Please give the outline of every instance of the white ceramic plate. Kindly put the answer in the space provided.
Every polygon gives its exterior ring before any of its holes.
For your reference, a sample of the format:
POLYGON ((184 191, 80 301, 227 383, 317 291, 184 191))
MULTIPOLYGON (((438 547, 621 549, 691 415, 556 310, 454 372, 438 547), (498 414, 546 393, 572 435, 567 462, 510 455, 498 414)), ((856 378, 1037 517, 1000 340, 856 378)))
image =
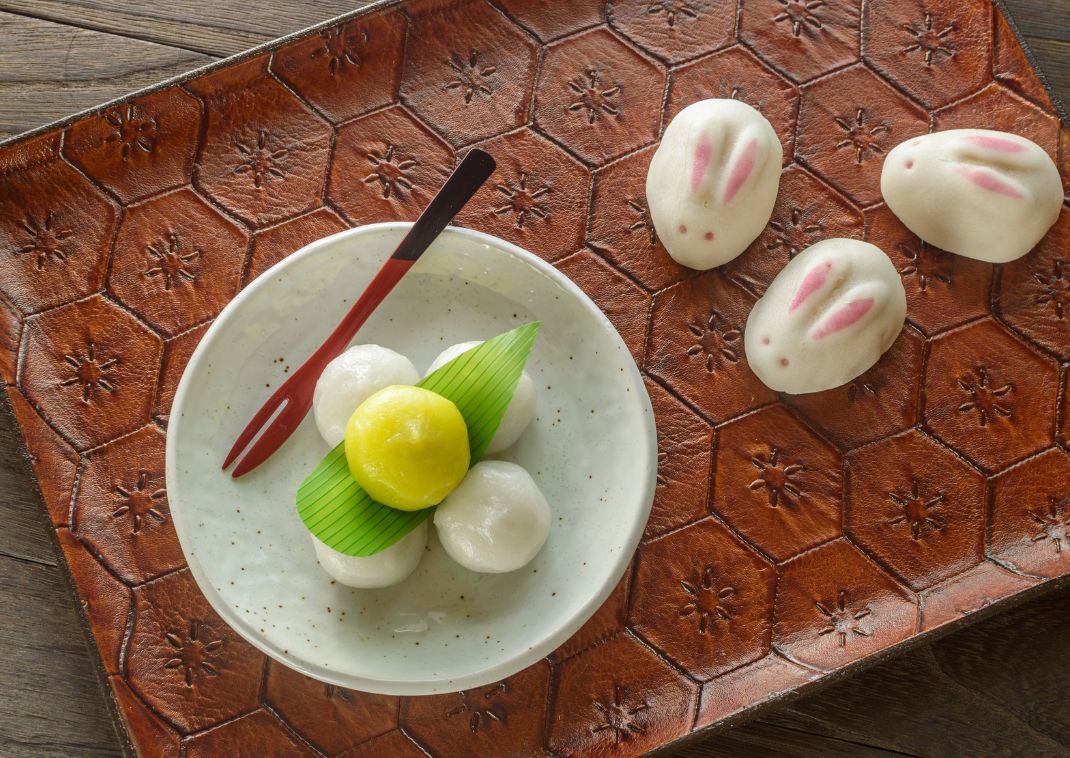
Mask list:
POLYGON ((228 305, 202 339, 181 380, 169 420, 166 466, 170 510, 192 573, 214 608, 239 634, 272 658, 322 681, 369 692, 410 695, 455 691, 493 682, 528 666, 568 639, 603 602, 622 575, 648 518, 655 483, 656 441, 652 410, 639 374, 622 339, 596 306, 567 278, 536 257, 504 241, 471 230, 448 228, 363 327, 356 341, 382 344, 405 354, 423 371, 442 348, 461 341, 488 338, 535 318, 543 323, 527 367, 539 390, 536 418, 517 445, 503 456, 521 464, 535 477, 554 513, 549 540, 531 565, 507 575, 469 573, 451 560, 434 538, 417 571, 403 584, 381 590, 357 590, 333 583, 318 565, 308 533, 295 512, 294 492, 327 450, 310 415, 271 460, 238 481, 219 469, 223 458, 241 428, 269 395, 325 338, 403 236, 409 224, 367 225, 315 242, 263 274, 228 305))

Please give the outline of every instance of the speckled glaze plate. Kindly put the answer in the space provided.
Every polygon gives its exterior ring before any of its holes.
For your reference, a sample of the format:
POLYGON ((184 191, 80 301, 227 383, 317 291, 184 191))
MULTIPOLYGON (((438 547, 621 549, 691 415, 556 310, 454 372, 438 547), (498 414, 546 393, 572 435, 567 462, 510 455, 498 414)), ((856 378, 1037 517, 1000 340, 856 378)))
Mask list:
POLYGON ((421 370, 446 346, 470 339, 485 339, 533 319, 543 322, 528 368, 539 390, 536 418, 519 442, 504 455, 529 470, 550 502, 554 516, 548 543, 531 564, 507 575, 468 572, 450 559, 434 537, 417 571, 406 582, 388 589, 357 590, 334 583, 317 563, 308 533, 295 512, 293 493, 327 451, 310 414, 282 449, 253 473, 236 481, 219 468, 222 455, 268 394, 321 343, 401 239, 410 224, 377 224, 350 230, 313 243, 263 274, 224 309, 195 351, 179 384, 168 429, 166 466, 171 513, 192 574, 216 611, 249 642, 284 664, 327 682, 371 692, 411 695, 445 692, 492 683, 533 663, 563 643, 600 606, 621 577, 648 519, 655 484, 656 444, 652 409, 634 360, 613 326, 583 292, 549 265, 513 245, 473 231, 452 228, 443 233, 362 329, 356 341, 382 344, 409 356, 421 370))

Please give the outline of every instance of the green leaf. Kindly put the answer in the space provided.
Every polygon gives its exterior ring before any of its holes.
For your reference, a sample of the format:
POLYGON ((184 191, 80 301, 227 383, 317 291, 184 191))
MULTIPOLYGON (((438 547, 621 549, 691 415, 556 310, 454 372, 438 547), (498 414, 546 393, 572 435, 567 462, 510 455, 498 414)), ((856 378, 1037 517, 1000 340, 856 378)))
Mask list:
MULTIPOLYGON (((432 514, 434 507, 410 512, 395 509, 373 500, 350 475, 343 442, 333 449, 301 484, 297 493, 297 511, 307 528, 319 539, 333 549, 351 556, 370 556, 394 544, 432 514)), ((512 397, 534 343, 540 323, 532 322, 494 338, 462 354, 423 379, 416 385, 435 392, 452 401, 462 414, 468 429, 472 465, 481 459, 496 431, 512 397)))

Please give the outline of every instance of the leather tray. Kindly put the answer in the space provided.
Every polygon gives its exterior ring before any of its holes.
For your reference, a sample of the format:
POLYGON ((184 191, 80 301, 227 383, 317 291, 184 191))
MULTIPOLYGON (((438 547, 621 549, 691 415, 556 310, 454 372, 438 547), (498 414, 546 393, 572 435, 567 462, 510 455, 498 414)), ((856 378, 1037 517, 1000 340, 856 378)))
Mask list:
POLYGON ((1066 402, 1070 336, 1070 210, 1030 256, 996 267, 945 254, 911 236, 880 202, 881 157, 896 143, 934 128, 987 127, 1023 133, 1067 167, 1067 131, 1014 32, 992 0, 869 0, 779 0, 494 0, 382 4, 0 147, 0 372, 127 736, 141 756, 418 755, 636 754, 754 713, 755 709, 1059 580, 1070 571, 1070 462, 1066 402), (525 246, 560 267, 606 309, 646 373, 660 433, 660 478, 652 517, 632 568, 610 600, 578 634, 546 660, 496 685, 454 695, 399 699, 334 689, 268 662, 215 617, 188 574, 169 516, 163 471, 164 433, 177 380, 206 325, 243 284, 306 242, 357 223, 414 217, 463 148, 478 142, 497 157, 500 169, 459 221, 525 246), (847 387, 806 397, 777 397, 748 370, 740 330, 755 299, 795 251, 829 236, 865 236, 891 255, 907 287, 910 324, 880 364, 847 387), (771 223, 747 253, 722 270, 700 274, 673 265, 653 234, 643 192, 645 170, 660 129, 684 104, 706 96, 737 97, 760 108, 782 135, 786 170, 771 223))

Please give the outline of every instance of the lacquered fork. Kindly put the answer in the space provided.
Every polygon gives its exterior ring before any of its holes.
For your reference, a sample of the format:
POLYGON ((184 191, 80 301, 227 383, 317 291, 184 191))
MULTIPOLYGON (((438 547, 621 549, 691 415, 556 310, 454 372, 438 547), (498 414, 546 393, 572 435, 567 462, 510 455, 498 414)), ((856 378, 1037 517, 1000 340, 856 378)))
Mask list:
POLYGON ((263 428, 263 433, 231 473, 234 478, 240 477, 260 465, 282 445, 299 425, 311 407, 315 385, 325 366, 344 350, 371 314, 428 247, 494 171, 496 162, 488 153, 474 148, 463 159, 350 310, 326 340, 300 368, 276 390, 243 430, 225 459, 222 468, 227 469, 263 428))

